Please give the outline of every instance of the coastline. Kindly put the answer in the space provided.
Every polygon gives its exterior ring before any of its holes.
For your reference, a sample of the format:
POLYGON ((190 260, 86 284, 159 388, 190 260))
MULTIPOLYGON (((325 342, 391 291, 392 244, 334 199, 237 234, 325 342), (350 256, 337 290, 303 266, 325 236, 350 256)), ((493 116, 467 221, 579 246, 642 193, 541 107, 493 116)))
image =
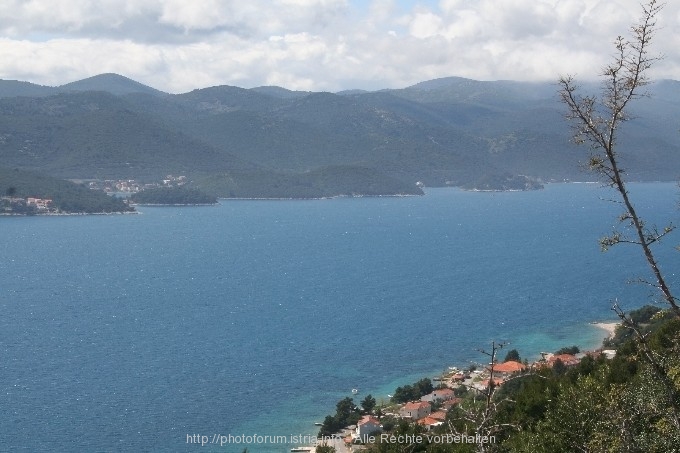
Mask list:
POLYGON ((218 197, 218 200, 231 201, 298 201, 321 200, 329 200, 349 198, 396 198, 419 197, 426 195, 424 194, 392 194, 366 195, 357 194, 355 195, 337 195, 313 197, 218 197))
POLYGON ((214 203, 131 203, 130 205, 134 207, 195 207, 216 206, 220 203, 216 202, 214 203))
MULTIPOLYGON (((615 335, 616 328, 621 325, 621 321, 590 321, 592 322, 582 323, 581 326, 587 325, 593 327, 598 330, 600 334, 596 344, 590 343, 584 338, 581 348, 581 352, 590 351, 600 351, 605 350, 604 341, 611 338, 615 335)), ((440 382, 436 378, 440 374, 436 372, 428 373, 415 373, 407 378, 403 376, 398 385, 402 385, 402 383, 410 383, 421 377, 427 377, 433 380, 435 384, 440 382), (431 376, 435 376, 434 380, 431 376)), ((381 386, 377 392, 369 392, 380 401, 382 396, 387 393, 379 390, 391 389, 390 392, 393 392, 395 388, 395 382, 381 386)), ((333 445, 337 452, 345 453, 349 451, 345 446, 341 436, 333 439, 333 445)), ((316 451, 316 444, 295 445, 295 446, 311 453, 316 451)), ((452 366, 447 369, 451 370, 452 366)))
POLYGON ((9 217, 51 217, 74 216, 79 216, 102 215, 106 216, 111 215, 134 215, 141 214, 137 211, 115 211, 113 212, 70 212, 48 213, 23 214, 7 213, 1 213, 0 216, 9 217))
POLYGON ((613 337, 615 333, 616 329, 621 323, 616 321, 608 321, 604 322, 595 322, 589 323, 593 326, 603 331, 606 335, 602 341, 613 337))

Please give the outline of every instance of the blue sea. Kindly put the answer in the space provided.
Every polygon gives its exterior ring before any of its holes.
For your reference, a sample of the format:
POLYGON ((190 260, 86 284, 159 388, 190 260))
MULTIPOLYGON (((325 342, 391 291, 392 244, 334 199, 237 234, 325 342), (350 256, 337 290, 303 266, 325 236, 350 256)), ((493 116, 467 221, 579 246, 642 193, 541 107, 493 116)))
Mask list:
MULTIPOLYGON (((433 376, 452 365, 465 366, 485 359, 477 350, 488 348, 493 340, 507 342, 525 358, 573 344, 586 348, 597 346, 604 334, 588 322, 616 319, 609 308, 615 300, 628 309, 649 302, 650 288, 627 281, 649 275, 639 249, 622 245, 602 254, 596 240, 613 229, 622 207, 608 200, 614 194, 597 184, 553 184, 540 191, 496 193, 468 192, 455 189, 429 189, 424 197, 305 200, 224 200, 215 207, 141 207, 139 215, 0 218, 0 451, 161 451, 286 452, 293 446, 285 443, 209 443, 219 437, 316 435, 315 423, 334 411, 336 402, 358 388, 357 401, 370 392, 380 401, 398 385, 433 376)), ((651 223, 677 219, 677 187, 673 184, 632 184, 632 198, 651 223)), ((678 267, 677 235, 662 242, 659 255, 671 282, 678 267)))

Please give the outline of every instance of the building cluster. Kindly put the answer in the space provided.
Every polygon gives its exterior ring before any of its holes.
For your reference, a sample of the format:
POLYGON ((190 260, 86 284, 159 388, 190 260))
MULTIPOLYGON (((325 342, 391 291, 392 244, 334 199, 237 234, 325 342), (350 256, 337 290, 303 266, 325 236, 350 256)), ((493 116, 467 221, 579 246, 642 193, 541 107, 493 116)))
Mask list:
POLYGON ((52 199, 39 198, 35 197, 15 197, 5 196, 0 198, 0 212, 7 214, 30 211, 28 212, 48 213, 57 211, 52 199))
POLYGON ((90 189, 97 190, 102 190, 108 193, 136 193, 146 189, 164 187, 177 187, 182 186, 188 183, 187 177, 183 175, 178 176, 168 175, 159 182, 149 183, 145 183, 132 179, 104 180, 88 180, 87 184, 90 189))
MULTIPOLYGON (((462 398, 456 396, 456 389, 463 387, 469 390, 481 392, 487 391, 491 385, 495 387, 501 386, 509 380, 522 375, 533 370, 563 366, 567 368, 577 366, 585 355, 593 356, 603 354, 610 359, 616 351, 605 350, 593 352, 574 354, 561 354, 541 353, 542 358, 534 363, 522 363, 517 361, 509 360, 502 363, 495 363, 479 370, 460 370, 452 366, 445 375, 435 379, 442 384, 430 393, 421 397, 419 401, 410 401, 395 408, 394 412, 385 414, 397 418, 407 420, 425 427, 428 431, 445 424, 447 412, 462 402, 462 398)), ((377 435, 382 432, 383 427, 380 419, 372 415, 364 415, 355 426, 348 427, 345 443, 349 445, 377 435)))
POLYGON ((51 208, 53 203, 51 199, 46 199, 31 197, 26 198, 27 206, 33 206, 39 211, 46 211, 51 208))
MULTIPOLYGON (((449 387, 443 387, 434 390, 430 393, 421 397, 419 401, 411 401, 399 406, 395 413, 385 414, 419 424, 429 430, 445 424, 446 414, 451 408, 460 403, 462 399, 456 396, 454 390, 449 387)), ((373 415, 365 415, 358 422, 356 426, 349 427, 350 431, 349 435, 345 437, 345 443, 349 445, 358 442, 362 442, 370 437, 382 432, 383 428, 381 421, 373 415)))

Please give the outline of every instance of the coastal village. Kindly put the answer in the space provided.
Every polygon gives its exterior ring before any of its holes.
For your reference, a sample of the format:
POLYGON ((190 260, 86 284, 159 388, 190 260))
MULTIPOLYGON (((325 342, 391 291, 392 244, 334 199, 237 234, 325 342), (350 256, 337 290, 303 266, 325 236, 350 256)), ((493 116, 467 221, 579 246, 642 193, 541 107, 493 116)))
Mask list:
POLYGON ((107 193, 136 193, 146 189, 165 187, 180 187, 186 185, 189 181, 185 175, 173 176, 175 175, 166 175, 160 182, 144 183, 135 179, 101 180, 97 179, 87 180, 78 180, 74 182, 87 184, 90 189, 97 190, 101 190, 107 193))
MULTIPOLYGON (((137 180, 131 179, 104 180, 96 179, 79 179, 70 181, 77 184, 81 184, 92 190, 100 190, 110 195, 121 194, 126 197, 147 189, 181 187, 186 185, 189 181, 185 175, 173 176, 175 175, 167 175, 161 181, 150 183, 143 183, 137 180)), ((51 198, 32 196, 19 196, 13 192, 17 189, 10 189, 2 196, 0 196, 0 215, 31 214, 43 215, 50 214, 59 214, 60 211, 51 198)))
POLYGON ((4 196, 0 198, 0 208, 3 214, 7 213, 22 212, 29 211, 39 213, 52 213, 56 212, 56 208, 54 208, 52 199, 45 198, 29 197, 4 196))
MULTIPOLYGON (((443 374, 432 379, 435 383, 432 391, 415 400, 411 400, 400 404, 393 403, 382 406, 380 410, 363 416, 355 425, 351 425, 330 436, 324 436, 318 441, 318 445, 325 445, 335 448, 336 453, 353 453, 365 449, 367 444, 374 442, 383 435, 384 439, 389 439, 386 420, 392 428, 396 422, 404 421, 420 426, 423 432, 428 433, 446 424, 447 414, 450 410, 463 402, 464 397, 472 392, 481 397, 491 389, 501 387, 508 381, 545 368, 552 369, 561 368, 565 370, 578 365, 585 356, 596 358, 603 356, 610 360, 616 355, 616 350, 599 348, 591 351, 567 353, 567 352, 554 353, 540 352, 540 359, 531 362, 514 360, 496 361, 480 367, 472 366, 465 369, 450 367, 443 374)), ((614 322, 592 324, 606 332, 608 338, 612 337, 618 323, 614 322)), ((317 446, 292 448, 292 451, 315 453, 317 446)))

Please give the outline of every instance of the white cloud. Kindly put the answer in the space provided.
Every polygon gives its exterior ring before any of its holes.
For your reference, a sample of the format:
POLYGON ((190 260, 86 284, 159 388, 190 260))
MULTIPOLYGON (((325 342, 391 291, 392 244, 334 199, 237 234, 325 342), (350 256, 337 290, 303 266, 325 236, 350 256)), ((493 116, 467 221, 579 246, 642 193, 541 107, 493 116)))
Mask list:
POLYGON ((438 35, 443 21, 441 17, 429 12, 423 13, 416 13, 410 23, 410 34, 417 38, 426 38, 438 35))
POLYGON ((160 13, 159 22, 172 25, 186 30, 203 29, 211 29, 231 23, 238 23, 247 12, 230 9, 231 2, 222 3, 216 0, 205 0, 200 2, 180 0, 166 0, 162 5, 160 13))
MULTIPOLYGON (((227 84, 249 87, 273 83, 295 89, 338 90, 342 89, 400 87, 430 78, 454 75, 480 79, 554 80, 559 74, 574 73, 586 77, 595 76, 613 53, 612 43, 617 34, 627 35, 628 27, 641 15, 637 0, 447 0, 412 3, 388 0, 251 0, 247 2, 231 0, 5 0, 0 3, 0 77, 57 85, 104 72, 117 72, 163 90, 177 92, 210 85, 227 84)), ((653 69, 659 76, 679 79, 680 5, 667 4, 659 18, 660 29, 653 47, 667 57, 653 69)))

